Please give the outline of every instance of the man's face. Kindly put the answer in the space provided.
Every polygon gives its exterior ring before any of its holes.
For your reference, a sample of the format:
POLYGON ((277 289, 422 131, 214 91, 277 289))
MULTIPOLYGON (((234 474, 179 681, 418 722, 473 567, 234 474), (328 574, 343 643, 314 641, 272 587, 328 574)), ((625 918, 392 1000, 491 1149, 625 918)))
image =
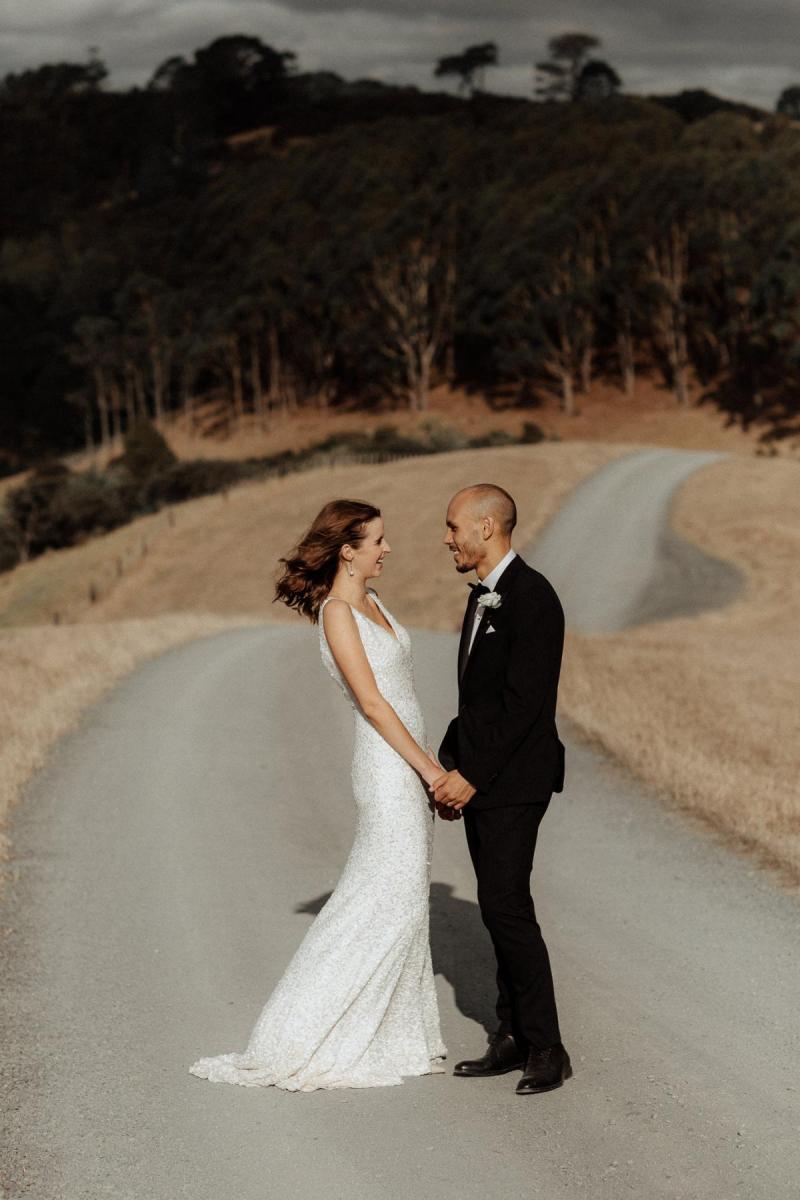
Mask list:
POLYGON ((475 569, 483 558, 485 545, 482 535, 482 523, 476 517, 467 497, 454 497, 448 508, 446 518, 446 533, 443 540, 453 555, 454 563, 459 573, 466 573, 475 569))

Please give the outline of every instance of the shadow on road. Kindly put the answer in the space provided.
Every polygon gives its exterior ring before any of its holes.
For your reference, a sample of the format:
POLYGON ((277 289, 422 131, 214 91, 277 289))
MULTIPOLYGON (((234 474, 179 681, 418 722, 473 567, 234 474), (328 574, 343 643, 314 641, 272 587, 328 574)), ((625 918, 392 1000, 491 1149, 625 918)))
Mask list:
MULTIPOLYGON (((430 908, 431 949, 434 972, 444 977, 452 987, 456 1006, 463 1015, 479 1023, 490 1033, 496 1028, 495 1004, 495 964, 488 935, 482 923, 477 903, 455 897, 451 884, 434 882, 431 889, 430 908)), ((297 905, 293 910, 297 913, 318 914, 330 897, 329 892, 297 905)))

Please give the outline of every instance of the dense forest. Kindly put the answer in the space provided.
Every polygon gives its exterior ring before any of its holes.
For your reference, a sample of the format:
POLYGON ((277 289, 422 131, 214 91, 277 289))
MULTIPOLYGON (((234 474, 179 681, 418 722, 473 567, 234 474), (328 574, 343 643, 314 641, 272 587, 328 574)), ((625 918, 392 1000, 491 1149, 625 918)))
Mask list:
POLYGON ((443 380, 529 407, 555 391, 567 412, 596 375, 615 379, 631 394, 640 371, 659 372, 681 405, 704 400, 775 438, 794 430, 800 413, 800 90, 787 89, 774 115, 718 100, 701 91, 650 99, 622 94, 616 71, 582 51, 540 64, 542 85, 532 99, 500 97, 482 89, 497 52, 490 44, 438 62, 436 75, 456 74, 464 86, 455 95, 298 72, 293 55, 237 35, 159 65, 146 88, 108 89, 103 61, 53 64, 6 76, 0 83, 0 473, 115 436, 144 416, 155 418, 214 394, 237 415, 252 410, 266 423, 276 409, 343 404, 426 407, 430 386, 443 380))

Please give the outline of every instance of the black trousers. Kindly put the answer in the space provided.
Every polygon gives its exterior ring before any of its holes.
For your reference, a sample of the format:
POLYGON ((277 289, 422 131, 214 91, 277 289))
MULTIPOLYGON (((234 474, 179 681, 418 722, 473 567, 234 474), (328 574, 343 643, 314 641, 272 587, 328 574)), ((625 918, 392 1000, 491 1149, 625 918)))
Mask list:
POLYGON ((534 853, 539 825, 550 801, 542 804, 526 804, 475 810, 468 804, 463 811, 466 836, 477 879, 479 910, 493 942, 497 963, 497 1001, 498 1033, 513 1033, 522 1046, 540 1050, 561 1041, 549 956, 535 913, 530 884, 534 853))

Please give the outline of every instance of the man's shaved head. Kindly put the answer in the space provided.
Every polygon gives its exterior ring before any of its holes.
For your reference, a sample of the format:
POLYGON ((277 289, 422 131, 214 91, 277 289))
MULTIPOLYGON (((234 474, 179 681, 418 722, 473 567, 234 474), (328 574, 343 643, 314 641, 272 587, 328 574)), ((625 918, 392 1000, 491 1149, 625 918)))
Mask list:
POLYGON ((509 538, 517 522, 517 512, 515 502, 509 493, 497 485, 485 483, 481 483, 462 489, 453 497, 467 502, 475 519, 479 520, 484 517, 492 517, 505 536, 509 538))

